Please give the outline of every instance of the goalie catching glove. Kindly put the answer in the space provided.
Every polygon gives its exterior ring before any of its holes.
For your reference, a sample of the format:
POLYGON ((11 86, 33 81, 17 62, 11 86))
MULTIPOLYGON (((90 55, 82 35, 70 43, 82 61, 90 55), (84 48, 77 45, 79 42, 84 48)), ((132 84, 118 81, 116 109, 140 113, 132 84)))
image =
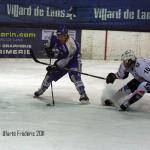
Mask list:
POLYGON ((106 78, 106 82, 107 84, 112 83, 110 84, 114 83, 114 82, 117 78, 115 74, 113 73, 109 73, 106 78))

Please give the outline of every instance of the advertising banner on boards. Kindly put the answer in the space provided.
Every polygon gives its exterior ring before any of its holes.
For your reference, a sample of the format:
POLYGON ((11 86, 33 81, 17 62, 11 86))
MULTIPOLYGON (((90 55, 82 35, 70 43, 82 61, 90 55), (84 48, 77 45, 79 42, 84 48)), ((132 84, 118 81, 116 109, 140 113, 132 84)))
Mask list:
POLYGON ((67 24, 71 28, 79 28, 86 29, 84 28, 93 29, 103 29, 126 30, 131 30, 150 31, 150 0, 133 0, 135 1, 129 0, 91 0, 93 1, 84 0, 84 2, 79 0, 74 1, 58 0, 57 1, 53 0, 49 1, 50 0, 42 0, 44 1, 34 0, 23 1, 17 0, 0 0, 0 24, 9 25, 19 25, 26 26, 24 25, 33 26, 46 26, 53 25, 57 26, 61 24, 67 24))
MULTIPOLYGON (((28 28, 0 28, 0 58, 30 58, 30 51, 29 53, 30 48, 32 48, 38 57, 43 58, 47 57, 45 54, 44 47, 45 49, 45 44, 50 37, 52 32, 55 32, 55 30, 51 29, 28 28)), ((69 30, 69 35, 75 39, 80 43, 81 39, 81 31, 79 30, 69 30)))

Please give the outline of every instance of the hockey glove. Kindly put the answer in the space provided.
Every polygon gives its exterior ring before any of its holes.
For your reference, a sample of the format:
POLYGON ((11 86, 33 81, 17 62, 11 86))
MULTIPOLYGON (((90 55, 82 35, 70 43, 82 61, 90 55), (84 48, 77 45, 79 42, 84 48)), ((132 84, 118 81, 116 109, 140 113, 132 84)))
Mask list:
POLYGON ((106 78, 106 82, 107 84, 112 83, 114 83, 115 79, 117 79, 116 75, 113 73, 109 73, 107 77, 106 78))
POLYGON ((56 65, 51 65, 47 67, 46 66, 46 70, 51 73, 53 73, 57 72, 58 68, 56 65))

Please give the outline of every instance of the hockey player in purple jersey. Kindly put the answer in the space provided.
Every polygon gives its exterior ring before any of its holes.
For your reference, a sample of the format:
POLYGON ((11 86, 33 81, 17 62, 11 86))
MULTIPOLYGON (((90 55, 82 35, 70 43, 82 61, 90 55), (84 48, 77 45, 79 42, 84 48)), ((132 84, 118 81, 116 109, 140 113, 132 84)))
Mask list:
POLYGON ((106 82, 107 84, 112 83, 117 79, 124 79, 128 77, 129 73, 131 73, 134 78, 130 81, 124 86, 116 93, 113 95, 111 100, 106 100, 105 103, 107 105, 114 103, 115 106, 115 104, 119 99, 128 95, 130 95, 129 98, 126 99, 119 105, 121 109, 125 111, 130 105, 136 102, 140 99, 142 98, 145 93, 150 93, 150 61, 147 60, 143 58, 137 58, 132 50, 127 50, 122 54, 122 58, 121 58, 123 62, 121 64, 117 73, 109 73, 106 79, 106 82))
POLYGON ((71 71, 67 71, 62 68, 65 68, 77 71, 81 71, 81 55, 79 46, 77 42, 72 38, 68 35, 68 31, 66 27, 62 27, 58 28, 58 29, 55 36, 54 33, 47 44, 46 50, 47 54, 50 58, 55 58, 56 60, 52 66, 48 66, 47 69, 46 67, 47 73, 43 81, 40 89, 34 93, 35 97, 38 97, 43 94, 50 85, 52 81, 57 81, 61 78, 67 73, 68 73, 71 80, 74 84, 80 96, 79 100, 81 103, 82 104, 87 104, 89 103, 89 99, 85 91, 85 88, 83 83, 81 79, 81 74, 76 72, 71 71))

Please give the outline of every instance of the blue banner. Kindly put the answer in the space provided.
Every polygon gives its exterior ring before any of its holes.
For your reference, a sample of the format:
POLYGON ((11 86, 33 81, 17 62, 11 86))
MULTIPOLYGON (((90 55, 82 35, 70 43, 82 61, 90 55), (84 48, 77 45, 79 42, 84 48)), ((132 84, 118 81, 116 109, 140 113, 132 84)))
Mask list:
POLYGON ((43 1, 35 0, 29 0, 25 1, 15 0, 0 0, 0 25, 7 25, 30 26, 43 26, 47 27, 51 26, 51 27, 55 26, 55 27, 61 24, 67 24, 71 28, 106 29, 127 30, 131 30, 150 31, 150 0, 133 0, 135 1, 129 0, 94 0, 90 1, 86 0, 83 1, 79 0, 74 1, 62 0, 41 0, 43 1))
MULTIPOLYGON (((0 58, 30 58, 30 54, 29 50, 32 48, 37 56, 40 58, 46 58, 47 56, 45 53, 45 49, 44 51, 45 46, 44 46, 48 39, 51 35, 52 32, 55 32, 55 30, 49 29, 30 28, 6 28, 2 27, 4 28, 0 28, 0 58)), ((79 30, 69 30, 69 35, 73 37, 75 39, 80 43, 81 41, 81 31, 79 30)))

